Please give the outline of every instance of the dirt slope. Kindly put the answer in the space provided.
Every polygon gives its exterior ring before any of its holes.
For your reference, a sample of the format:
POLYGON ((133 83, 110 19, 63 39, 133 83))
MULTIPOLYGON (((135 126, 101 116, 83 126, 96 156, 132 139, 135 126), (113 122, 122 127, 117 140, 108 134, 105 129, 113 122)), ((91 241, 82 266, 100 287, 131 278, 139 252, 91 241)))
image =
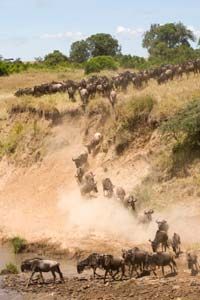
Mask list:
MULTIPOLYGON (((89 159, 90 168, 96 173, 96 177, 99 184, 100 196, 94 199, 86 200, 81 198, 78 185, 74 177, 75 169, 72 159, 73 155, 80 152, 83 147, 84 123, 84 119, 69 119, 52 129, 52 133, 46 142, 48 152, 42 163, 37 163, 28 169, 24 168, 20 168, 16 169, 4 159, 1 163, 0 194, 0 210, 1 228, 4 233, 11 236, 15 234, 20 235, 31 241, 46 238, 61 242, 64 247, 73 247, 92 247, 93 242, 95 245, 97 239, 101 245, 102 239, 108 240, 110 234, 117 233, 117 229, 119 222, 126 223, 130 229, 133 221, 132 216, 121 207, 119 203, 102 198, 101 181, 103 176, 109 176, 114 179, 115 184, 123 186, 128 189, 138 183, 148 172, 148 163, 140 156, 135 161, 134 157, 127 156, 113 162, 112 154, 100 154, 89 159), (109 224, 112 213, 116 215, 113 218, 113 225, 109 224), (105 175, 103 169, 106 164, 108 171, 105 175), (90 241, 84 237, 90 235, 90 241)), ((127 232, 127 228, 124 226, 119 233, 127 232)))

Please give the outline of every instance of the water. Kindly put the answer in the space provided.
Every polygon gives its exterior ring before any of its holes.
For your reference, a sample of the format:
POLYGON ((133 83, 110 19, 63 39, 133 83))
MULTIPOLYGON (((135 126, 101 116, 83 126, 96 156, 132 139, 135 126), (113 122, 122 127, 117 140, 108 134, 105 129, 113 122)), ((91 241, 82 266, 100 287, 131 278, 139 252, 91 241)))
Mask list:
MULTIPOLYGON (((34 257, 34 254, 29 253, 27 254, 14 254, 14 252, 11 246, 7 244, 0 244, 0 270, 4 269, 6 266, 6 264, 12 263, 18 267, 18 270, 20 270, 20 266, 22 261, 25 259, 34 257)), ((56 259, 60 264, 62 272, 63 272, 64 276, 70 277, 77 276, 76 268, 76 264, 71 261, 68 261, 62 258, 63 259, 56 259)), ((1 283, 2 279, 0 276, 0 300, 22 300, 31 299, 31 297, 25 296, 20 294, 16 292, 5 290, 1 288, 1 283)), ((45 274, 45 278, 49 278, 47 274, 45 274)), ((47 257, 45 258, 51 259, 51 257, 47 257)))

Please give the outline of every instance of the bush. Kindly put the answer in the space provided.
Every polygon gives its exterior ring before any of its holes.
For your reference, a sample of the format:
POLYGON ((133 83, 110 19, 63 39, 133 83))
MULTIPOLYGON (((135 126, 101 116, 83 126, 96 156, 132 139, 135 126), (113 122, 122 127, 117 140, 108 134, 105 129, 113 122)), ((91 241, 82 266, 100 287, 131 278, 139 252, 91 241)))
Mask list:
POLYGON ((98 57, 91 58, 85 65, 85 73, 87 74, 95 72, 99 72, 102 70, 106 70, 104 69, 111 70, 116 70, 117 68, 118 67, 116 62, 112 57, 108 56, 96 56, 98 57))
POLYGON ((12 238, 11 242, 13 246, 14 250, 15 255, 16 254, 20 253, 24 250, 25 250, 27 243, 28 242, 24 239, 18 236, 17 236, 13 238, 12 238))
POLYGON ((183 170, 185 175, 187 173, 186 166, 194 160, 195 158, 200 157, 199 153, 200 149, 200 100, 196 99, 191 102, 183 109, 176 113, 174 116, 161 126, 161 131, 168 134, 170 136, 175 140, 175 144, 173 145, 172 152, 172 166, 170 171, 172 176, 183 170))
POLYGON ((125 103, 123 103, 117 107, 117 117, 120 128, 131 131, 140 123, 144 123, 147 122, 148 117, 153 108, 154 104, 154 100, 149 96, 144 96, 146 97, 135 97, 131 99, 125 103))
POLYGON ((10 263, 6 265, 5 269, 3 269, 0 273, 0 275, 5 275, 14 274, 18 274, 19 272, 17 266, 11 263, 10 263))

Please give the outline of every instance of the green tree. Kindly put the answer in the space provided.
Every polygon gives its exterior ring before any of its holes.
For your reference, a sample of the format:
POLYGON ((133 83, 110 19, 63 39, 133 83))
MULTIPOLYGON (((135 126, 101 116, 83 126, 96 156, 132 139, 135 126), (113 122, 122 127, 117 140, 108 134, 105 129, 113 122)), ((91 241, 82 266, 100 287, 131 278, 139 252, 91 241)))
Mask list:
POLYGON ((180 22, 178 23, 167 23, 163 25, 157 24, 152 24, 149 31, 146 31, 144 35, 143 44, 142 42, 143 47, 147 49, 151 57, 152 56, 165 56, 167 51, 173 49, 183 46, 190 47, 190 41, 195 41, 195 37, 192 31, 188 29, 185 25, 180 22))
POLYGON ((121 51, 121 49, 119 45, 118 40, 114 39, 110 34, 100 33, 88 37, 86 41, 88 45, 91 57, 102 56, 114 56, 120 53, 121 51))
POLYGON ((45 56, 44 61, 46 63, 51 66, 53 66, 67 62, 68 60, 67 56, 66 56, 58 50, 54 50, 53 52, 48 54, 48 55, 45 56))
POLYGON ((80 40, 82 41, 78 41, 74 42, 71 46, 70 53, 70 60, 74 62, 81 63, 87 61, 90 56, 90 54, 88 44, 85 40, 80 40))

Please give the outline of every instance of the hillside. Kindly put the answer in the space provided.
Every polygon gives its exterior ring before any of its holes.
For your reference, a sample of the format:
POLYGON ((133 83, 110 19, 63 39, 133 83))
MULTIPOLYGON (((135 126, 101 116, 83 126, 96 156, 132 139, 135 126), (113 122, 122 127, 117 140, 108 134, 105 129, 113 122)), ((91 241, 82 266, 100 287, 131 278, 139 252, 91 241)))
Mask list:
POLYGON ((195 229, 199 229, 200 199, 200 176, 199 172, 200 156, 196 155, 194 159, 188 160, 183 171, 181 168, 172 174, 172 150, 175 142, 169 135, 165 135, 160 131, 160 126, 177 112, 195 99, 200 99, 200 75, 194 75, 159 86, 155 81, 151 81, 148 86, 139 91, 130 86, 127 93, 118 92, 118 103, 113 111, 107 99, 99 97, 91 101, 85 114, 81 111, 79 98, 74 104, 70 102, 66 94, 45 95, 39 98, 35 98, 28 96, 16 99, 13 95, 16 88, 30 86, 41 83, 62 78, 69 79, 80 79, 84 75, 80 72, 61 74, 54 73, 48 74, 35 73, 12 75, 8 78, 0 78, 0 136, 1 140, 0 155, 0 214, 2 235, 7 236, 19 235, 31 242, 46 239, 60 243, 63 247, 73 250, 79 248, 85 250, 92 250, 116 248, 137 243, 145 243, 153 236, 156 226, 154 221, 147 231, 138 225, 136 218, 119 203, 114 200, 104 198, 101 185, 101 180, 106 177, 110 177, 115 185, 124 187, 126 191, 137 196, 138 200, 138 210, 142 213, 144 209, 153 208, 155 212, 154 219, 166 217, 170 221, 172 231, 176 228, 181 234, 185 243, 200 243, 195 234, 195 229), (79 187, 74 177, 75 173, 75 166, 71 158, 80 152, 96 131, 103 133, 104 138, 100 151, 95 155, 89 155, 89 167, 96 175, 99 192, 97 197, 90 199, 83 199, 80 195, 79 187), (31 113, 29 107, 34 107, 37 111, 41 110, 51 112, 56 109, 60 112, 58 117, 47 118, 31 113), (137 120, 131 127, 124 127, 126 119, 137 120), (186 220, 189 221, 194 230, 194 234, 190 233, 190 228, 183 228, 186 220), (13 109, 13 107, 26 107, 23 111, 13 109), (139 111, 139 117, 135 114, 139 111))

